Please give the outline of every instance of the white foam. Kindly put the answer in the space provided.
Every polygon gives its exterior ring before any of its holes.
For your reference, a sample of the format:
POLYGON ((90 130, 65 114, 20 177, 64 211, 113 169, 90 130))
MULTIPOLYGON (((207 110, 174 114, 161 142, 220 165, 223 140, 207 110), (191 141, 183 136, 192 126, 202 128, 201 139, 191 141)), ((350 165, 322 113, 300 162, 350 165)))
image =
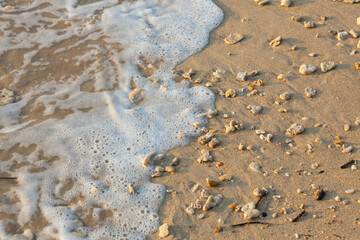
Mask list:
MULTIPOLYGON (((8 117, 0 119, 0 133, 6 133, 0 140, 0 150, 6 150, 18 142, 23 146, 38 145, 32 153, 25 156, 14 154, 11 159, 0 163, 1 171, 18 177, 19 185, 13 189, 21 202, 8 209, 0 208, 6 212, 18 212, 16 222, 21 226, 26 225, 39 210, 50 224, 37 234, 42 238, 80 239, 79 235, 75 236, 72 232, 84 233, 89 239, 144 239, 146 235, 156 231, 158 226, 157 212, 164 195, 164 187, 150 182, 149 177, 155 169, 142 167, 142 159, 150 150, 165 153, 171 148, 188 143, 189 137, 200 132, 191 124, 198 121, 197 115, 213 107, 214 96, 208 89, 201 87, 190 88, 186 82, 176 83, 171 71, 176 65, 201 49, 207 44, 209 32, 222 21, 222 11, 211 0, 163 0, 139 0, 134 2, 100 1, 92 4, 77 6, 77 0, 54 1, 45 8, 34 8, 48 1, 36 0, 29 5, 13 10, 3 9, 2 17, 13 21, 14 25, 29 29, 36 24, 38 31, 12 34, 5 24, 0 26, 0 30, 5 33, 0 46, 0 53, 13 49, 36 47, 24 57, 23 66, 16 70, 18 82, 25 72, 23 68, 28 65, 47 67, 47 59, 36 62, 32 60, 37 51, 54 45, 75 35, 83 38, 72 46, 57 50, 55 54, 71 51, 74 46, 105 36, 107 44, 121 44, 122 51, 91 44, 92 49, 83 55, 71 56, 80 63, 88 62, 89 66, 81 76, 67 76, 47 81, 22 97, 21 102, 0 107, 0 113, 8 117), (29 126, 30 121, 20 124, 15 123, 20 111, 33 96, 38 95, 32 107, 45 106, 44 115, 51 116, 57 107, 75 112, 61 120, 52 118, 29 126), (140 56, 151 63, 162 62, 153 75, 159 82, 152 82, 140 73, 136 65, 141 62, 140 56), (145 99, 138 105, 132 104, 128 98, 131 78, 145 92, 145 99), (63 20, 69 21, 68 28, 59 30, 48 29, 41 16, 43 12, 53 13, 61 18, 45 18, 52 26, 63 20), (85 92, 80 91, 81 84, 90 79, 95 80, 95 90, 110 89, 117 83, 120 89, 111 91, 85 92), (88 217, 95 219, 95 226, 83 225, 79 222, 88 217), (14 161, 31 163, 10 171, 14 161), (136 191, 134 195, 127 194, 129 183, 133 183, 136 191), (98 53, 107 53, 108 59, 102 62, 96 57, 98 53), (70 179, 74 183, 71 189, 62 190, 70 179), (102 218, 104 212, 112 212, 112 217, 102 218), (178 138, 179 132, 186 133, 186 138, 178 138), (89 108, 87 113, 78 109, 89 108), (52 156, 57 156, 56 160, 48 160, 52 156), (101 63, 104 69, 98 70, 101 63), (59 205, 60 198, 64 204, 59 205), (57 11, 64 8, 68 11, 57 11)), ((0 222, 0 239, 11 238, 5 230, 9 220, 0 222)))

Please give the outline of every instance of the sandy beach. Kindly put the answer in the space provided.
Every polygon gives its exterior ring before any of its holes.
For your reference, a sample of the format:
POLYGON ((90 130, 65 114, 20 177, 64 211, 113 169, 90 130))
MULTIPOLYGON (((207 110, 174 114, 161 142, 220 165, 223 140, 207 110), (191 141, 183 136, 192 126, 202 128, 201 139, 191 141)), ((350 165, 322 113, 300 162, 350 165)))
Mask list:
MULTIPOLYGON (((58 228, 65 225, 75 239, 127 239, 141 227, 133 212, 118 214, 125 208, 121 201, 130 202, 152 222, 140 232, 148 239, 196 240, 201 239, 360 239, 360 70, 356 63, 360 62, 360 11, 360 3, 348 1, 312 0, 292 0, 289 7, 280 7, 280 1, 271 0, 263 6, 252 0, 213 0, 224 13, 223 22, 210 33, 206 47, 177 65, 174 70, 176 82, 181 83, 180 88, 203 86, 214 93, 216 114, 210 116, 196 112, 196 106, 209 108, 200 110, 206 113, 210 108, 210 102, 192 103, 191 90, 177 98, 177 91, 167 99, 163 96, 153 101, 155 107, 179 99, 190 105, 184 109, 165 104, 171 115, 184 111, 184 115, 167 119, 168 123, 156 128, 139 129, 126 124, 139 116, 144 117, 144 125, 157 125, 157 119, 147 122, 146 118, 159 108, 150 108, 150 113, 124 120, 117 116, 114 120, 124 123, 125 139, 133 145, 102 150, 98 138, 114 134, 116 127, 94 134, 76 136, 86 148, 80 148, 83 158, 95 158, 89 162, 79 160, 79 164, 90 165, 89 170, 84 167, 85 177, 77 179, 69 173, 54 174, 53 183, 45 186, 52 191, 50 195, 62 200, 58 205, 72 211, 81 227, 76 231, 64 223, 49 223, 51 217, 40 210, 24 214, 22 199, 27 197, 45 205, 53 200, 43 200, 41 195, 34 198, 17 194, 23 184, 36 190, 40 185, 29 185, 30 180, 42 182, 50 168, 68 157, 79 157, 72 153, 62 156, 57 153, 75 144, 68 135, 56 143, 65 144, 53 153, 47 151, 44 139, 31 145, 28 130, 34 143, 49 120, 52 125, 65 121, 77 113, 82 121, 73 129, 79 129, 87 124, 86 114, 101 115, 101 109, 117 103, 122 106, 122 96, 138 88, 145 89, 150 85, 134 78, 125 83, 117 80, 121 75, 123 62, 113 60, 124 50, 122 43, 108 41, 108 36, 86 34, 70 37, 56 44, 39 49, 37 45, 30 48, 8 50, 0 56, 0 90, 9 89, 15 93, 14 103, 4 105, 20 104, 20 112, 15 123, 0 125, 0 145, 1 177, 13 177, 19 175, 18 179, 0 179, 1 226, 0 233, 8 239, 68 239, 58 228), (99 238, 92 238, 91 231, 98 229, 105 232, 108 221, 127 233, 120 237, 116 235, 99 238), (166 151, 162 159, 157 156, 151 163, 154 168, 143 168, 141 160, 153 147, 166 151), (123 163, 101 169, 104 158, 112 160, 112 150, 116 157, 128 158, 135 154, 137 163, 123 163), (195 133, 177 131, 176 124, 193 125, 199 135, 191 137, 189 145, 181 139, 195 133), (110 180, 106 178, 111 168, 133 174, 142 173, 132 179, 115 175, 110 180), (212 132, 219 143, 214 147, 200 143, 198 138, 212 132), (166 145, 167 134, 156 144, 158 129, 176 134, 175 140, 166 145), (229 45, 224 40, 232 33, 244 36, 237 43, 229 45), (50 86, 48 91, 40 92, 37 88, 46 83, 55 78, 59 85, 50 86), (252 218, 244 218, 253 208, 247 211, 241 207, 258 201, 252 218), (37 178, 20 177, 22 170, 41 175, 37 178), (216 202, 209 209, 203 210, 207 200, 217 196, 216 202), (303 64, 315 69, 304 75, 299 72, 303 64), (210 152, 212 159, 199 160, 203 152, 210 152), (68 83, 82 95, 75 91, 60 91, 68 83), (151 178, 152 185, 143 176, 154 175, 159 168, 161 173, 151 178), (196 117, 185 115, 187 108, 195 110, 196 117), (106 199, 122 196, 106 207, 106 199), (135 220, 124 226, 121 216, 135 220), (217 185, 208 187, 207 178, 213 178, 217 185), (126 89, 121 97, 110 95, 119 90, 126 89), (163 237, 158 225, 169 229, 163 237), (142 135, 146 142, 136 138, 133 142, 132 135, 142 135), (95 94, 109 94, 104 98, 91 98, 95 94), (136 185, 133 193, 127 191, 130 183, 136 185), (297 123, 300 131, 287 130, 297 123), (141 194, 139 198, 130 200, 135 191, 141 194), (132 150, 143 144, 144 152, 132 150), (167 191, 164 200, 159 195, 163 190, 167 191), (84 184, 84 188, 70 190, 75 186, 84 184), (183 145, 167 151, 167 146, 183 145), (108 80, 97 83, 97 76, 108 80), (324 63, 333 66, 323 71, 324 63), (83 58, 92 51, 96 51, 91 57, 83 58), (39 64, 25 64, 26 59, 39 64), (27 134, 22 144, 22 130, 27 134), (176 156, 179 164, 171 164, 176 156), (19 215, 30 219, 21 221, 19 215), (31 135, 32 126, 37 134, 31 135), (171 166, 166 172, 161 168, 171 166), (95 207, 100 213, 95 217, 95 207), (144 203, 139 200, 144 194, 144 203), (40 93, 31 95, 32 90, 40 93), (257 113, 254 106, 260 106, 257 113)), ((145 98, 123 108, 133 111, 144 108, 150 96, 157 96, 157 89, 166 89, 168 83, 160 84, 152 77, 162 64, 162 60, 152 62, 142 58, 136 66, 143 76, 150 77, 151 85, 145 98)), ((65 20, 51 27, 64 32, 69 25, 65 20)), ((19 0, 7 4, 17 7, 25 4, 19 0)), ((101 123, 88 128, 101 128, 103 122, 96 120, 101 123)), ((46 134, 60 134, 51 128, 46 134)), ((115 108, 119 116, 128 114, 115 108)), ((19 34, 25 31, 19 28, 13 30, 19 34)), ((107 143, 120 144, 111 138, 107 143)), ((84 5, 101 1, 84 1, 84 5)), ((69 170, 77 164, 63 166, 69 170)), ((47 17, 57 19, 48 13, 47 17)))
MULTIPOLYGON (((341 42, 345 46, 337 47, 338 39, 328 31, 359 30, 356 21, 360 5, 331 1, 297 1, 289 8, 280 7, 279 1, 273 1, 268 5, 260 7, 252 1, 215 1, 225 13, 224 21, 211 35, 209 44, 202 52, 191 57, 177 67, 177 71, 186 71, 191 68, 195 71, 194 81, 201 80, 201 85, 211 82, 213 72, 220 69, 225 71, 224 77, 210 89, 219 94, 233 88, 238 95, 234 98, 226 98, 217 93, 216 108, 219 112, 218 116, 211 119, 207 129, 216 131, 215 135, 221 144, 211 151, 215 162, 199 164, 196 160, 201 156, 200 151, 209 147, 200 145, 195 137, 189 146, 173 150, 168 153, 168 162, 175 156, 181 160, 176 173, 159 178, 154 178, 154 182, 164 184, 167 189, 174 190, 176 194, 168 193, 159 214, 163 223, 168 223, 171 236, 165 239, 295 239, 297 234, 300 239, 356 239, 360 236, 359 219, 359 170, 341 169, 341 165, 353 159, 359 161, 359 126, 353 124, 359 115, 359 71, 355 69, 354 63, 359 61, 359 54, 350 55, 359 40, 351 37, 341 42), (236 212, 227 207, 234 203, 240 207, 250 202, 256 202, 258 198, 253 195, 253 189, 266 187, 270 192, 259 206, 260 212, 265 212, 267 216, 256 220, 270 224, 267 228, 262 224, 231 228, 231 225, 245 222, 242 211, 236 212), (190 204, 200 198, 200 189, 208 190, 212 194, 222 194, 224 198, 219 205, 204 213, 201 209, 191 216, 184 211, 190 204), (207 186, 206 177, 217 178, 224 174, 232 175, 233 182, 224 181, 212 189, 207 186), (285 131, 294 123, 303 124, 305 132, 295 136, 286 136, 285 131), (233 33, 244 34, 244 39, 235 45, 224 45, 224 38, 233 33), (243 125, 244 129, 226 135, 224 126, 232 120, 243 125), (260 73, 243 83, 235 78, 238 72, 250 72, 256 69, 260 73), (303 76, 299 74, 299 67, 303 64, 310 64, 318 68, 314 74, 303 76), (341 147, 335 147, 336 136, 354 148, 350 154, 344 154, 341 147), (262 141, 254 131, 261 129, 274 136, 270 144, 262 141), (335 69, 325 73, 320 70, 320 63, 325 61, 336 61, 335 69), (315 201, 313 183, 327 192, 322 201, 315 201), (259 163, 267 176, 250 170, 248 165, 253 162, 259 163), (254 86, 258 93, 252 96, 248 85, 260 78, 264 86, 254 86), (254 115, 245 107, 249 105, 259 105, 264 108, 259 115, 254 115), (317 93, 314 98, 305 98, 304 89, 308 87, 316 89, 317 93), (300 213, 302 203, 307 214, 297 222, 288 222, 300 213), (276 47, 269 46, 270 41, 278 36, 282 36, 281 44, 276 47), (284 92, 291 92, 291 100, 283 101, 278 96, 284 92), (307 29, 301 24, 305 21, 314 21, 315 28, 307 29), (251 151, 237 149, 240 143, 253 146, 251 151), (301 22, 291 22, 291 16, 301 15, 301 22), (286 82, 276 79, 281 73, 289 78, 286 82), (222 233, 213 233, 218 225, 223 227, 222 233), (351 131, 344 131, 344 124, 351 124, 351 131), (314 147, 312 153, 308 153, 308 143, 314 147), (192 187, 199 183, 199 190, 192 192, 192 187), (355 189, 353 194, 346 194, 347 189, 355 189), (287 113, 277 112, 282 108, 287 109, 287 113), (224 162, 223 166, 217 168, 217 162, 224 162), (320 127, 314 127, 318 123, 327 124, 320 127), (340 203, 333 199, 340 195, 340 203), (205 214, 204 219, 199 219, 199 214, 205 214), (279 213, 278 217, 272 218, 273 213, 279 213), (288 214, 281 214, 283 207, 288 214), (292 148, 286 139, 292 140, 292 148), (308 55, 315 52, 314 58, 308 55), (297 193, 297 189, 301 189, 302 193, 297 193), (327 17, 324 22, 320 17, 327 17), (322 139, 318 144, 315 139, 322 139), (230 117, 224 118, 224 113, 230 117)), ((154 233, 148 239, 158 239, 158 234, 154 233)))

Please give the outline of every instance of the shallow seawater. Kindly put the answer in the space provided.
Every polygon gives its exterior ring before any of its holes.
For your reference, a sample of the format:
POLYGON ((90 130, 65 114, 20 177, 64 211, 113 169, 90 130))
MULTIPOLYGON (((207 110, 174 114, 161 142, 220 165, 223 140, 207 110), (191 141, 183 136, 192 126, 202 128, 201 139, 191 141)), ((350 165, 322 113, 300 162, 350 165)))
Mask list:
POLYGON ((158 226, 157 212, 164 196, 164 186, 151 183, 150 176, 154 171, 154 167, 142 167, 142 159, 146 154, 153 151, 162 154, 177 146, 187 144, 190 137, 199 133, 199 128, 193 127, 195 122, 205 123, 198 115, 213 108, 214 97, 212 92, 202 87, 190 87, 187 81, 177 82, 171 70, 189 56, 198 52, 207 44, 210 31, 220 24, 223 16, 221 10, 210 0, 187 1, 183 0, 93 1, 56 1, 36 0, 32 1, 0 1, 3 6, 0 10, 0 58, 1 66, 0 89, 7 88, 19 95, 21 100, 0 107, 0 175, 17 177, 17 181, 9 181, 1 187, 0 224, 0 239, 10 239, 31 229, 41 239, 144 239, 146 235, 156 231, 158 226), (142 90, 143 100, 136 104, 130 101, 128 95, 135 87, 142 90), (131 182, 135 188, 135 194, 128 194, 128 186, 131 182))

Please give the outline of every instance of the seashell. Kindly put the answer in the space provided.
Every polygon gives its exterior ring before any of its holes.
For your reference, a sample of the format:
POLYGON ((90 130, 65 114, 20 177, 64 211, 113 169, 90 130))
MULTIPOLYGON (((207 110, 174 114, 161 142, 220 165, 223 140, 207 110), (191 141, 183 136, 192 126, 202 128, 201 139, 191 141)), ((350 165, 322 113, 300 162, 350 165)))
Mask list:
POLYGON ((151 166, 152 164, 151 158, 156 154, 156 151, 152 151, 154 152, 151 152, 145 155, 145 157, 143 159, 142 165, 145 167, 151 166))
POLYGON ((231 45, 235 44, 240 41, 244 39, 244 36, 242 34, 234 33, 229 35, 224 39, 224 42, 229 45, 231 45))

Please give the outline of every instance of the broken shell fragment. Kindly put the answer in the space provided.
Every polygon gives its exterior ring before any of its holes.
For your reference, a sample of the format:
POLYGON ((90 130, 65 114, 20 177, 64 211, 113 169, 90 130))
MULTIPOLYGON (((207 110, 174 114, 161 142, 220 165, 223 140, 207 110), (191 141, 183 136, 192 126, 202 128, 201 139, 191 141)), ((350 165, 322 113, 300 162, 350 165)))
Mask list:
POLYGON ((205 149, 204 149, 202 150, 201 151, 201 158, 200 156, 197 160, 199 164, 213 161, 213 157, 211 155, 209 150, 205 149))
POLYGON ((216 206, 216 201, 215 203, 213 195, 210 195, 207 199, 207 200, 204 205, 203 207, 203 211, 207 211, 212 208, 216 206))
POLYGON ((14 92, 5 88, 1 90, 0 91, 0 106, 5 105, 16 102, 18 99, 19 101, 19 97, 15 96, 14 92))
POLYGON ((299 69, 299 73, 304 75, 308 75, 315 72, 318 69, 315 66, 303 64, 304 65, 301 65, 299 69))
POLYGON ((217 138, 213 138, 208 144, 209 147, 213 149, 214 148, 218 145, 220 144, 220 142, 217 138))
POLYGON ((269 45, 273 47, 276 47, 281 44, 282 36, 279 36, 277 37, 270 42, 269 45))
POLYGON ((250 162, 249 169, 255 172, 261 173, 262 172, 261 169, 260 165, 258 163, 252 162, 251 164, 250 162))
POLYGON ((171 166, 177 166, 179 164, 179 160, 176 156, 172 161, 171 166))
POLYGON ((206 116, 210 119, 218 115, 218 111, 216 110, 211 110, 211 109, 206 113, 204 113, 197 116, 199 118, 204 117, 206 116))
POLYGON ((243 39, 245 37, 241 34, 235 33, 228 35, 224 40, 225 43, 229 45, 231 45, 235 44, 243 39))
POLYGON ((172 166, 165 166, 165 172, 172 173, 176 172, 175 171, 175 168, 172 166))
POLYGON ((204 145, 209 142, 210 142, 212 138, 214 138, 215 135, 214 134, 209 132, 210 133, 208 133, 204 135, 199 137, 198 139, 198 143, 202 144, 200 145, 204 145))
POLYGON ((351 146, 346 147, 342 146, 344 147, 342 151, 342 153, 347 154, 351 153, 353 149, 353 147, 351 146))
POLYGON ((232 98, 236 97, 236 91, 232 89, 228 89, 225 94, 225 97, 228 98, 232 98))
POLYGON ((221 181, 231 181, 232 177, 233 176, 228 174, 224 174, 220 176, 219 179, 221 181))
POLYGON ((335 68, 336 65, 334 61, 330 61, 326 62, 322 62, 320 65, 322 72, 326 72, 332 70, 334 68, 335 68))
POLYGON ((281 74, 277 76, 277 80, 284 81, 284 82, 288 81, 288 77, 287 77, 282 74, 281 74))
POLYGON ((152 178, 161 177, 162 175, 162 173, 161 172, 157 172, 151 175, 152 178))
POLYGON ((360 62, 356 62, 355 65, 355 69, 360 70, 360 62))
POLYGON ((349 34, 354 38, 358 38, 359 36, 359 34, 355 31, 352 29, 349 31, 349 34))
POLYGON ((194 215, 195 214, 195 210, 192 206, 188 206, 185 210, 186 213, 190 215, 194 215))
POLYGON ((145 157, 143 159, 142 165, 145 167, 151 166, 152 164, 152 163, 151 159, 154 155, 155 157, 156 151, 152 151, 154 152, 151 152, 145 155, 145 157))
POLYGON ((128 96, 131 102, 137 105, 138 104, 144 99, 144 92, 143 90, 139 88, 135 88, 134 90, 130 92, 128 96))
POLYGON ((191 80, 193 75, 195 74, 195 70, 194 72, 193 69, 189 69, 189 71, 182 74, 182 77, 186 79, 191 80))
POLYGON ((206 199, 208 199, 211 195, 210 196, 209 192, 204 189, 202 189, 200 193, 200 197, 206 199))
POLYGON ((297 135, 303 133, 305 129, 301 124, 293 124, 290 126, 291 127, 287 129, 286 132, 291 135, 297 135))
POLYGON ((270 1, 268 0, 262 0, 258 1, 260 0, 255 0, 256 4, 257 2, 259 6, 264 6, 270 3, 270 1))
POLYGON ((132 183, 131 182, 128 186, 129 190, 129 194, 135 194, 135 191, 132 183))

